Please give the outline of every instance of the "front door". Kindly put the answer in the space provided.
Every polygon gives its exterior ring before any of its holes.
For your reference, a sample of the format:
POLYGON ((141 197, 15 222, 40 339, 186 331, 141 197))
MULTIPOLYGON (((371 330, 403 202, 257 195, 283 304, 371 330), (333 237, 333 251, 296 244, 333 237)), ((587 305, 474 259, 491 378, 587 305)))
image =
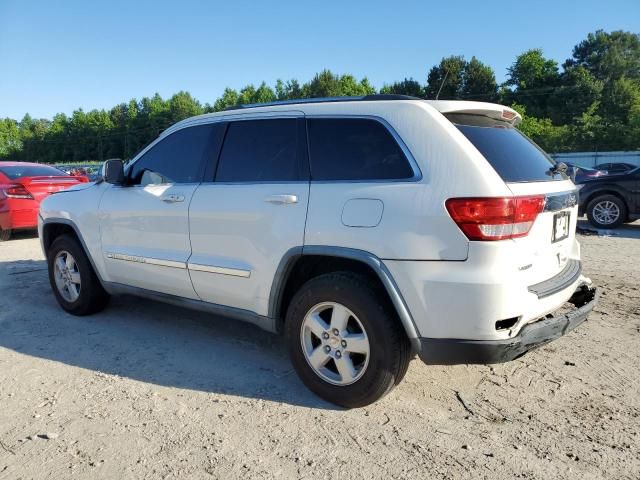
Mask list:
POLYGON ((309 182, 304 119, 291 116, 286 118, 250 119, 229 122, 227 131, 215 174, 197 188, 190 206, 190 225, 192 253, 188 265, 194 288, 201 299, 209 302, 251 311, 263 315, 267 315, 270 290, 278 265, 287 251, 303 245, 305 224, 309 192, 309 182))
POLYGON ((216 124, 211 124, 185 128, 163 137, 134 162, 127 170, 127 184, 123 186, 113 186, 106 191, 100 203, 102 249, 109 281, 163 293, 196 299, 186 266, 190 253, 188 208, 194 193, 202 178, 206 160, 218 154, 211 151, 216 139, 223 134, 222 127, 216 124))

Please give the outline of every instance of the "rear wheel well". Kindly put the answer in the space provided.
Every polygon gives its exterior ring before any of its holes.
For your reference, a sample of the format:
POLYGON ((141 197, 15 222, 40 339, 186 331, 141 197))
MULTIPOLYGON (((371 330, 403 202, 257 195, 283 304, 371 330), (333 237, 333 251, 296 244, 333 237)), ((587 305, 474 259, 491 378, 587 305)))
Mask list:
POLYGON ((298 257, 295 261, 294 265, 290 267, 282 293, 276 308, 275 316, 279 323, 278 328, 281 328, 287 313, 289 305, 294 295, 303 284, 312 279, 325 274, 334 272, 343 271, 359 274, 367 278, 375 289, 389 301, 391 308, 395 310, 387 291, 376 272, 368 265, 364 262, 348 258, 342 257, 322 255, 304 255, 298 257))
POLYGON ((61 223, 49 223, 44 225, 43 230, 43 245, 45 252, 48 252, 51 246, 55 239, 62 235, 69 235, 79 241, 79 239, 74 228, 67 224, 61 223))

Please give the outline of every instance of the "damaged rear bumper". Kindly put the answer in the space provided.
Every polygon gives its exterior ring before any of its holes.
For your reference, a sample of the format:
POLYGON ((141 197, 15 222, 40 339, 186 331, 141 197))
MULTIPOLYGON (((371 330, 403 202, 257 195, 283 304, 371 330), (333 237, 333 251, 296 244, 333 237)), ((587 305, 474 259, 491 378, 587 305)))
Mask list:
POLYGON ((472 340, 462 339, 420 338, 421 346, 419 356, 425 363, 445 365, 458 364, 486 364, 506 362, 518 358, 528 351, 552 341, 564 335, 577 327, 585 320, 598 302, 600 292, 597 288, 582 284, 569 300, 577 309, 561 315, 542 319, 524 326, 517 335, 511 338, 500 340, 472 340))

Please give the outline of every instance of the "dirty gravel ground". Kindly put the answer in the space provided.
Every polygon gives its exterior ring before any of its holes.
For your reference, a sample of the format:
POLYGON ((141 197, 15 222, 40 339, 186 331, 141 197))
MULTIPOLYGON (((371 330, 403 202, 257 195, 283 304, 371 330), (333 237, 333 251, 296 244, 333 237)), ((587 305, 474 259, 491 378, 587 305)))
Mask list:
POLYGON ((104 313, 83 319, 62 313, 50 291, 38 240, 29 234, 0 245, 0 479, 127 478, 460 478, 523 479, 580 478, 636 479, 640 477, 640 233, 640 221, 621 230, 622 237, 580 236, 586 271, 604 291, 600 305, 586 324, 571 334, 516 361, 496 366, 428 367, 414 360, 404 382, 389 396, 369 408, 345 411, 324 403, 307 391, 292 372, 281 339, 247 325, 133 298, 117 298, 104 313))

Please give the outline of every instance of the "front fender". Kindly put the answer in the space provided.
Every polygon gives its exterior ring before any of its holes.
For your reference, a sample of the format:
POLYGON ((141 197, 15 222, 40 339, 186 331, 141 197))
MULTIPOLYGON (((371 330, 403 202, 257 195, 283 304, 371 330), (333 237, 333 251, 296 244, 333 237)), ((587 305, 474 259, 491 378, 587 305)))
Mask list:
POLYGON ((97 275, 101 281, 108 281, 103 258, 101 252, 101 236, 99 218, 99 200, 109 186, 108 184, 93 184, 84 189, 59 192, 46 198, 41 202, 38 223, 38 229, 41 243, 45 256, 47 247, 52 239, 48 238, 50 228, 54 225, 64 225, 71 228, 75 233, 88 256, 97 275))

